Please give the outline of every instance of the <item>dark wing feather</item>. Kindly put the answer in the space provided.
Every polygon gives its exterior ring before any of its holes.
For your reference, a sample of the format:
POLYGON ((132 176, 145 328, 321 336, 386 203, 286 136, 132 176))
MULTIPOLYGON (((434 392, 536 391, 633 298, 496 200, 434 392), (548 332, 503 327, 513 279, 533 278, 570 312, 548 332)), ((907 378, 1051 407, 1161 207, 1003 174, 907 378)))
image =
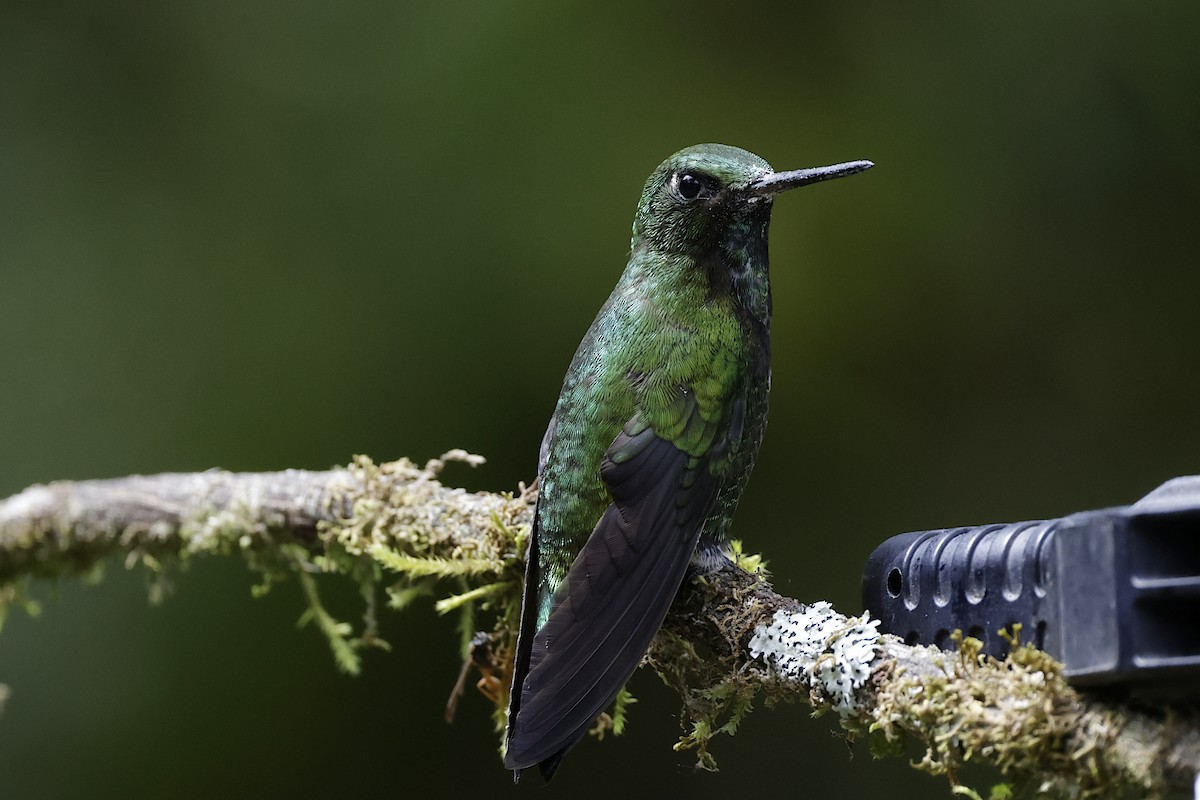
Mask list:
POLYGON ((707 459, 693 459, 635 419, 607 450, 600 471, 612 500, 572 565, 548 619, 529 644, 528 666, 511 711, 506 766, 517 770, 538 764, 547 780, 564 752, 581 738, 635 670, 662 621, 679 586, 716 493, 718 481, 709 473, 707 459))
MULTIPOLYGON (((521 688, 527 674, 537 617, 537 605, 539 562, 537 539, 538 535, 537 514, 535 508, 534 523, 527 548, 521 616, 519 625, 508 711, 509 722, 505 743, 505 753, 511 752, 514 727, 513 721, 518 718, 521 707, 522 692, 521 688)), ((514 770, 514 782, 519 782, 522 768, 514 766, 506 754, 505 766, 514 770)))

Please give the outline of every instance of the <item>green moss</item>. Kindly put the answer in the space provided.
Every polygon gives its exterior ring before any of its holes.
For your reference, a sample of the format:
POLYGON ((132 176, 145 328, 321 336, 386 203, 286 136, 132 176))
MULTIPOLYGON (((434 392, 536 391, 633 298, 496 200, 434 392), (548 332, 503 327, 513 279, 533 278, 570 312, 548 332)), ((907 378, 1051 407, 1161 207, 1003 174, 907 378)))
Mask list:
MULTIPOLYGON (((1004 797, 1005 793, 1043 797, 1099 798, 1120 796, 1119 779, 1102 758, 1109 742, 1095 741, 1071 751, 1065 747, 1074 728, 1082 723, 1078 697, 1065 681, 1061 665, 1042 651, 1013 639, 1011 653, 1001 661, 981 654, 983 644, 956 631, 957 653, 946 653, 941 675, 896 674, 893 680, 883 682, 868 727, 876 751, 888 752, 887 744, 913 739, 926 749, 914 766, 931 774, 947 776, 956 788, 958 769, 974 760, 994 765, 1012 783, 994 787, 991 797, 1004 797)), ((965 796, 978 796, 973 790, 955 789, 965 796)), ((1115 724, 1098 730, 1117 731, 1115 724)))
POLYGON ((765 579, 770 576, 766 559, 760 554, 746 553, 742 541, 738 539, 729 539, 729 554, 735 566, 751 574, 760 576, 765 579))
POLYGON ((0 586, 0 629, 1 631, 10 613, 14 608, 22 611, 31 617, 37 617, 41 611, 40 605, 26 594, 26 587, 28 583, 28 579, 16 581, 0 586))
MULTIPOLYGON (((349 515, 335 523, 323 523, 317 530, 324 551, 313 559, 323 571, 347 575, 357 581, 365 597, 374 597, 376 586, 385 574, 392 579, 386 590, 392 610, 403 609, 419 596, 442 594, 433 607, 440 614, 458 611, 461 648, 465 659, 481 613, 489 613, 498 642, 495 649, 506 654, 513 650, 511 621, 519 618, 523 554, 529 526, 522 522, 531 498, 523 495, 486 496, 456 492, 454 507, 442 502, 445 513, 431 520, 428 508, 437 508, 439 495, 447 491, 435 478, 448 457, 430 462, 421 470, 406 459, 379 465, 362 455, 348 465, 357 492, 349 515), (473 508, 471 498, 479 498, 479 508, 473 508), (446 542, 459 543, 447 551, 446 542)), ((324 619, 313 601, 315 594, 307 589, 311 614, 328 640, 338 665, 350 672, 358 669, 355 643, 372 641, 366 634, 355 640, 343 624, 324 619)), ((452 456, 459 460, 478 460, 459 453, 452 456)), ((307 586, 312 580, 301 573, 307 586)), ((498 709, 506 698, 497 698, 498 709)))
POLYGON ((614 709, 612 715, 614 735, 619 736, 623 734, 628 720, 628 708, 639 701, 630 693, 626 687, 623 687, 618 694, 614 704, 614 709))

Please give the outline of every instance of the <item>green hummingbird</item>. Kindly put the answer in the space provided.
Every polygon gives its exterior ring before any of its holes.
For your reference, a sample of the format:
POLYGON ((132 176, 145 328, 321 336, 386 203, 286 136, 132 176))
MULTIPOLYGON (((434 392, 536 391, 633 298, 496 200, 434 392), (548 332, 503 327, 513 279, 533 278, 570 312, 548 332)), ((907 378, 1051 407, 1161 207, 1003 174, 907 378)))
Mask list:
POLYGON ((868 160, 778 173, 752 152, 718 143, 682 149, 657 167, 646 182, 634 220, 630 254, 624 273, 582 340, 570 364, 539 454, 539 491, 527 561, 521 617, 510 699, 504 763, 518 781, 522 770, 537 765, 544 780, 550 780, 567 750, 580 740, 634 672, 666 614, 690 563, 705 572, 728 560, 724 541, 765 431, 770 376, 771 295, 768 272, 768 228, 774 195, 792 188, 860 172, 874 166, 868 160))

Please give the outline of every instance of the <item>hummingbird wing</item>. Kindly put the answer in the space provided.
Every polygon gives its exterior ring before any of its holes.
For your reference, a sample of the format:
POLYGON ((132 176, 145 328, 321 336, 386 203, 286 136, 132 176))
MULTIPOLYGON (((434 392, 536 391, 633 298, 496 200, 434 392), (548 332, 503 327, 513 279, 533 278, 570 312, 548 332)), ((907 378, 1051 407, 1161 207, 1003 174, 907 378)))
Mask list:
POLYGON ((694 394, 686 391, 669 440, 636 415, 608 447, 599 470, 612 499, 575 560, 554 599, 549 618, 531 639, 524 671, 524 652, 518 652, 518 683, 505 760, 510 769, 519 770, 537 764, 548 781, 563 754, 584 735, 636 669, 674 598, 721 483, 709 465, 723 464, 730 445, 730 428, 717 442, 717 425, 704 420, 694 394))

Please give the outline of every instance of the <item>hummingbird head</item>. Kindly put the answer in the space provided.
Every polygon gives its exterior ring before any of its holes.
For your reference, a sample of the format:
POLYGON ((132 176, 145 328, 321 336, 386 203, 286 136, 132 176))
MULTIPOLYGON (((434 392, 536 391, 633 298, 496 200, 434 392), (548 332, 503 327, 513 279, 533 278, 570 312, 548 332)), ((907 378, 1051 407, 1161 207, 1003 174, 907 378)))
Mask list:
POLYGON ((778 193, 807 184, 860 172, 874 165, 868 161, 856 161, 830 166, 775 173, 765 160, 743 149, 719 144, 703 144, 687 148, 674 154, 657 167, 646 182, 633 226, 633 248, 641 244, 659 252, 697 255, 719 248, 733 239, 742 239, 754 232, 765 238, 773 198, 778 193))
POLYGON ((746 150, 719 144, 703 144, 681 150, 667 159, 655 169, 646 182, 633 225, 633 246, 646 245, 652 250, 665 253, 695 254, 719 243, 729 223, 736 217, 769 215, 770 198, 750 194, 746 189, 756 180, 772 173, 770 164, 746 150))
POLYGON ((703 268, 697 272, 689 268, 683 279, 692 280, 694 275, 704 275, 712 292, 726 287, 760 318, 769 317, 767 235, 773 198, 778 193, 804 185, 860 172, 873 166, 871 161, 857 161, 828 166, 776 173, 765 160, 743 149, 719 144, 701 144, 676 152, 653 171, 645 185, 633 226, 632 250, 644 249, 663 258, 656 259, 666 269, 679 269, 670 265, 693 264, 703 268))

